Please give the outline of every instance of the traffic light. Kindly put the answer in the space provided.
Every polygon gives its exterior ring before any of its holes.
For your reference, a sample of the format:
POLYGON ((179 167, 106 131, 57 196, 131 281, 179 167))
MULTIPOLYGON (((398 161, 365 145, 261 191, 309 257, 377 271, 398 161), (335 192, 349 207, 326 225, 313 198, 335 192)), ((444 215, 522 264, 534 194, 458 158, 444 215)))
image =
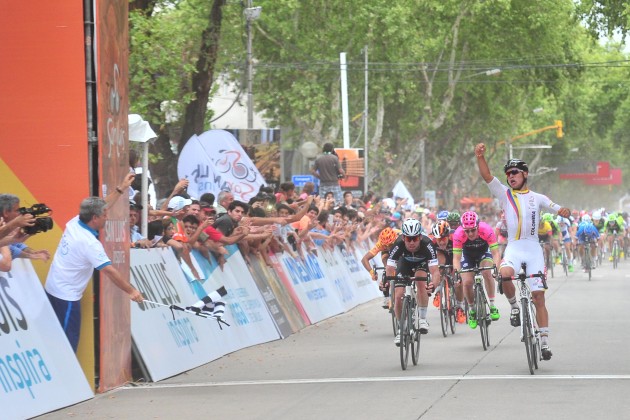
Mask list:
POLYGON ((563 138, 563 124, 562 120, 556 120, 555 122, 556 130, 556 134, 557 138, 563 138))

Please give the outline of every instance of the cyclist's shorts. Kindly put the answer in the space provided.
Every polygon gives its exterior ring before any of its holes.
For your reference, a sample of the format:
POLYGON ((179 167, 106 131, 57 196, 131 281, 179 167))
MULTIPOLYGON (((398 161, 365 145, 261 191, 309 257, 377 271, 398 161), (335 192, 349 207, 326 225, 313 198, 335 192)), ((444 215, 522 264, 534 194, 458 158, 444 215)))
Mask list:
POLYGON ((582 245, 586 243, 586 242, 590 242, 595 243, 596 241, 596 239, 592 239, 583 237, 584 238, 578 238, 578 244, 582 245))
POLYGON ((552 238, 547 235, 538 235, 539 242, 542 242, 547 244, 550 243, 551 239, 552 238))
MULTIPOLYGON (((521 263, 527 263, 526 269, 527 274, 534 274, 540 272, 545 272, 544 267, 544 258, 542 249, 537 242, 529 240, 517 240, 508 243, 501 266, 502 267, 507 266, 513 268, 516 276, 520 270, 521 263)), ((532 292, 537 291, 544 291, 542 279, 538 277, 528 278, 528 283, 532 292)))
POLYGON ((489 250, 480 256, 473 256, 462 253, 461 264, 462 269, 468 269, 478 267, 481 261, 488 260, 492 260, 492 256, 489 250))
POLYGON ((402 257, 398 262, 397 269, 397 274, 405 276, 415 276, 416 271, 423 271, 428 274, 428 261, 413 262, 409 261, 402 257))

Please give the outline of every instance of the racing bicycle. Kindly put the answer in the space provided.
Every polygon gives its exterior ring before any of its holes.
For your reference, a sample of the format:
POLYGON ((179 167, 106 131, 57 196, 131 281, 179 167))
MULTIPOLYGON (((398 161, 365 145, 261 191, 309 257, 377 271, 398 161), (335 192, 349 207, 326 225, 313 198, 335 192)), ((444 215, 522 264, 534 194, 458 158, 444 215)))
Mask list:
POLYGON ((544 274, 540 272, 536 274, 528 275, 526 272, 526 263, 522 263, 520 271, 516 276, 504 277, 500 278, 501 282, 499 283, 502 293, 502 282, 516 280, 518 285, 521 310, 520 309, 521 327, 521 340, 525 345, 528 365, 531 376, 537 368, 538 370, 538 362, 542 359, 540 331, 537 323, 535 306, 532 300, 531 291, 527 279, 530 278, 541 278, 542 280, 544 289, 547 289, 546 278, 544 274))
POLYGON ((496 265, 486 267, 475 267, 467 269, 463 269, 459 271, 458 275, 462 273, 470 272, 474 273, 473 293, 474 297, 473 309, 474 309, 481 336, 482 344, 484 351, 490 346, 488 327, 491 323, 490 312, 490 306, 485 293, 482 271, 493 270, 493 275, 496 279, 497 275, 496 265))
POLYGON ((456 326, 456 314, 457 306, 454 291, 455 280, 451 274, 453 267, 452 265, 440 265, 439 269, 441 273, 441 281, 435 293, 439 293, 439 308, 441 325, 443 336, 446 337, 450 327, 451 334, 455 334, 456 326))
MULTIPOLYGON (((399 276, 385 276, 385 280, 389 281, 393 280, 395 288, 404 287, 404 294, 402 298, 402 309, 399 324, 400 343, 399 345, 401 369, 406 371, 408 363, 409 355, 411 353, 413 365, 417 365, 419 360, 419 356, 421 335, 419 329, 419 320, 417 316, 416 289, 416 281, 426 281, 429 286, 429 276, 418 277, 397 275, 399 276)), ((394 294, 394 289, 392 289, 390 294, 394 294)))

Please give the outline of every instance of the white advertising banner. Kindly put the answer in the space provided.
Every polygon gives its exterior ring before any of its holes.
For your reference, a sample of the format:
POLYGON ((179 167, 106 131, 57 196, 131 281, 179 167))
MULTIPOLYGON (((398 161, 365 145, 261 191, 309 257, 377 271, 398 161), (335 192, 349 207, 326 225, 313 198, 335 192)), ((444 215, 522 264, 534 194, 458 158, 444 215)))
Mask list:
POLYGON ((197 259, 203 272, 203 277, 207 279, 203 284, 204 290, 209 293, 222 286, 226 288, 228 294, 222 298, 226 304, 225 313, 225 319, 231 327, 224 327, 221 336, 221 345, 226 354, 242 348, 279 339, 281 336, 271 315, 265 301, 256 284, 241 254, 236 245, 226 246, 230 252, 223 270, 210 264, 204 259, 197 259))
MULTIPOLYGON (((222 356, 226 353, 220 344, 226 339, 215 320, 196 316, 176 310, 172 312, 169 308, 146 303, 141 304, 131 303, 131 332, 135 344, 153 381, 164 379, 206 363, 222 356)), ((131 248, 130 280, 133 285, 142 292, 146 299, 166 305, 174 304, 181 307, 190 306, 199 300, 189 286, 175 256, 170 248, 156 248, 147 250, 131 248)))
POLYGON ((341 281, 340 276, 330 277, 318 258, 305 251, 304 261, 299 258, 293 258, 286 253, 280 257, 283 266, 291 281, 293 288, 299 299, 311 322, 315 323, 346 311, 345 299, 351 299, 345 288, 345 282, 341 281))
POLYGON ((29 418, 92 398, 93 394, 73 351, 50 304, 42 286, 29 260, 23 259, 15 259, 10 272, 0 272, 0 418, 5 419, 16 419, 29 418))
POLYGON ((232 134, 223 130, 210 130, 198 136, 195 135, 188 140, 179 156, 178 165, 178 175, 180 179, 186 178, 189 182, 188 193, 197 199, 204 193, 209 192, 215 195, 224 190, 232 192, 236 200, 247 202, 258 193, 260 186, 265 184, 264 179, 250 158, 232 134))

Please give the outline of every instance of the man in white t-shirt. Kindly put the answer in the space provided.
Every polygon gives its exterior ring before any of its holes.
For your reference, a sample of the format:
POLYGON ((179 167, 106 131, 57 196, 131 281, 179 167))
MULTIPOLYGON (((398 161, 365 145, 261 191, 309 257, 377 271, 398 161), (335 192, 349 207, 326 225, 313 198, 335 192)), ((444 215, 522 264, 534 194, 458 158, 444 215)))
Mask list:
POLYGON ((45 289, 50 302, 75 352, 78 346, 81 322, 80 301, 94 270, 98 270, 114 281, 115 285, 128 294, 133 301, 142 302, 143 298, 141 293, 137 290, 114 268, 101 243, 98 238, 99 232, 105 225, 107 218, 107 208, 126 191, 133 180, 134 174, 128 174, 123 183, 104 199, 97 197, 91 197, 84 199, 81 203, 79 215, 70 220, 66 225, 64 233, 58 246, 46 280, 45 289))

